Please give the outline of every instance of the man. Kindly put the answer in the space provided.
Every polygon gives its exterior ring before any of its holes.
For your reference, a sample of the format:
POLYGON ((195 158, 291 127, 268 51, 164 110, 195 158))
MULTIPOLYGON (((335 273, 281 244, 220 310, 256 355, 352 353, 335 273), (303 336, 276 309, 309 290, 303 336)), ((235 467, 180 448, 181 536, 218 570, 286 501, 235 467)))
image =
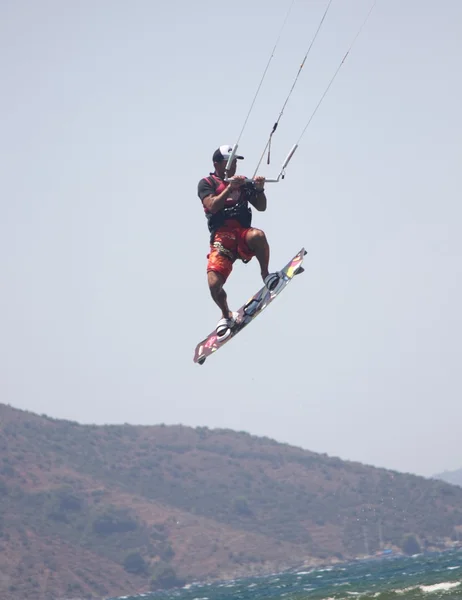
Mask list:
POLYGON ((208 177, 201 179, 198 185, 198 195, 202 202, 210 231, 210 251, 208 255, 207 274, 211 296, 222 312, 222 317, 218 323, 216 329, 218 340, 223 341, 229 336, 236 321, 237 313, 232 313, 228 306, 226 293, 223 287, 232 270, 234 261, 239 259, 246 263, 255 256, 259 262, 262 279, 269 290, 275 290, 280 280, 279 273, 268 273, 270 249, 265 234, 262 230, 251 227, 252 213, 249 204, 259 211, 266 211, 267 200, 264 190, 265 177, 257 177, 251 182, 243 176, 235 176, 238 159, 242 160, 244 156, 235 156, 227 174, 226 166, 232 150, 232 146, 222 145, 215 151, 212 158, 215 169, 208 177))

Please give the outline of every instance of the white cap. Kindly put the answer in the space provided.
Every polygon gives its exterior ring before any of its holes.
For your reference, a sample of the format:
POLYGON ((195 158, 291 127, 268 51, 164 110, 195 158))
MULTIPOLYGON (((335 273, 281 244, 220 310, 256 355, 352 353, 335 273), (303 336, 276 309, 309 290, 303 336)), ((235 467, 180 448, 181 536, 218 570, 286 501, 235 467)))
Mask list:
MULTIPOLYGON (((214 152, 213 157, 213 162, 219 162, 224 160, 228 160, 230 156, 232 153, 233 147, 229 145, 222 145, 214 152)), ((240 155, 235 155, 235 157, 233 158, 239 159, 243 159, 244 157, 240 155)))

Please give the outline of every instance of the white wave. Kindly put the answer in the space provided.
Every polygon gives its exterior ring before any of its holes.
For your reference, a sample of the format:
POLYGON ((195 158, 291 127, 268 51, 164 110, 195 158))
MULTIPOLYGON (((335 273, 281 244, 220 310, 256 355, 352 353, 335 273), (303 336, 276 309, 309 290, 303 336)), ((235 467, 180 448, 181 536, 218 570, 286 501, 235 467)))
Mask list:
POLYGON ((410 591, 412 591, 418 588, 420 586, 412 586, 407 588, 392 590, 397 594, 404 594, 410 591))
POLYGON ((420 586, 420 588, 423 592, 430 593, 442 591, 447 591, 453 588, 460 586, 461 582, 443 582, 441 583, 432 585, 424 586, 420 586))

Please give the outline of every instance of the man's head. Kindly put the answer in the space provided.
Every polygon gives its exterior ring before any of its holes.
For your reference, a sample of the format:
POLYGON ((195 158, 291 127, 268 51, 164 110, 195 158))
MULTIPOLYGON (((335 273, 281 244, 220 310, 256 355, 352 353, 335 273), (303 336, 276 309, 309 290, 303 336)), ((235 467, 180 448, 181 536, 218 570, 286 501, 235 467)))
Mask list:
MULTIPOLYGON (((214 152, 213 157, 213 161, 215 168, 216 172, 220 177, 224 177, 227 163, 232 152, 232 146, 226 145, 222 145, 214 152)), ((237 159, 241 160, 245 157, 239 155, 235 155, 234 159, 229 169, 228 174, 231 178, 235 174, 237 165, 237 159)))

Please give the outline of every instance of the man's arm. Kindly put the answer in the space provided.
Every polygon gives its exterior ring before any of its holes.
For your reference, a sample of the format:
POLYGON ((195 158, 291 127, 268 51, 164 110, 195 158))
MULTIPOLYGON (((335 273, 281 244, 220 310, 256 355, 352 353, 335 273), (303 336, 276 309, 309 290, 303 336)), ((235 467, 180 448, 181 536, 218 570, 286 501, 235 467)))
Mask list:
POLYGON ((209 212, 213 214, 224 208, 225 203, 226 199, 229 195, 230 191, 230 186, 228 185, 219 195, 215 195, 211 194, 202 199, 203 205, 209 212))
POLYGON ((267 199, 265 194, 263 190, 259 190, 261 191, 257 191, 249 198, 249 202, 255 207, 255 209, 262 212, 266 210, 267 206, 267 199))
POLYGON ((255 187, 255 191, 248 200, 258 211, 265 211, 267 207, 267 199, 264 190, 265 177, 256 177, 254 180, 255 187))
POLYGON ((228 185, 219 195, 215 195, 213 187, 204 180, 199 183, 198 194, 206 210, 213 214, 224 208, 225 202, 229 195, 231 190, 239 188, 242 184, 242 182, 237 180, 237 177, 235 182, 231 181, 228 185))

